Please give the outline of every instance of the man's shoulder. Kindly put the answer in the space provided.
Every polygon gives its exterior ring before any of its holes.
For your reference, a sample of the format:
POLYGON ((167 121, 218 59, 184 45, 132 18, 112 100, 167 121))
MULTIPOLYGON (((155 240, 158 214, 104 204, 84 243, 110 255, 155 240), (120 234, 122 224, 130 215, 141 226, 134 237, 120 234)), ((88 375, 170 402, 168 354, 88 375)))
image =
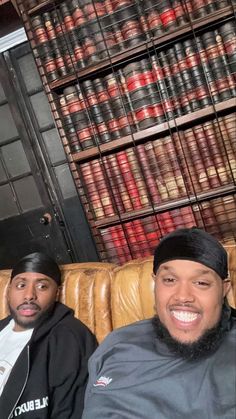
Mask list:
POLYGON ((106 352, 107 348, 109 350, 120 344, 140 346, 144 344, 148 345, 151 341, 153 343, 154 338, 154 334, 152 322, 152 319, 145 319, 147 320, 142 320, 120 328, 116 329, 109 334, 99 346, 97 350, 102 353, 106 352))
POLYGON ((232 339, 235 339, 236 337, 236 317, 231 317, 231 328, 229 332, 229 336, 234 338, 232 339))
POLYGON ((148 335, 153 332, 153 330, 152 319, 144 319, 146 320, 141 320, 122 327, 116 329, 111 332, 106 339, 113 338, 115 337, 119 339, 125 337, 129 337, 130 340, 136 339, 137 336, 140 340, 140 334, 148 335))
POLYGON ((53 329, 54 333, 65 336, 70 336, 81 343, 88 339, 95 340, 94 336, 87 326, 79 319, 75 317, 73 310, 63 304, 58 303, 57 308, 57 312, 59 311, 64 313, 55 325, 53 329))
POLYGON ((8 316, 0 320, 0 331, 8 325, 11 319, 11 316, 8 316))

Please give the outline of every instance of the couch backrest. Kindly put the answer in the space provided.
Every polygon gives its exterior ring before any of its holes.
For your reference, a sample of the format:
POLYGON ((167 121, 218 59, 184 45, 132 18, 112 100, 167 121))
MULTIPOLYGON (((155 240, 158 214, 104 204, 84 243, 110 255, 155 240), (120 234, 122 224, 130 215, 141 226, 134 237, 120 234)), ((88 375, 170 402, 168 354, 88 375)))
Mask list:
MULTIPOLYGON (((74 309, 76 317, 80 318, 96 335, 99 342, 103 340, 106 335, 114 329, 142 319, 151 317, 154 313, 154 297, 153 290, 154 284, 151 277, 153 257, 148 258, 130 261, 123 265, 118 267, 113 264, 107 263, 92 262, 88 263, 75 263, 62 266, 63 284, 60 301, 74 309)), ((236 245, 226 247, 229 257, 230 274, 232 282, 232 289, 228 297, 230 305, 236 308, 236 245)), ((6 291, 10 274, 10 270, 0 271, 0 318, 7 316, 6 291)))

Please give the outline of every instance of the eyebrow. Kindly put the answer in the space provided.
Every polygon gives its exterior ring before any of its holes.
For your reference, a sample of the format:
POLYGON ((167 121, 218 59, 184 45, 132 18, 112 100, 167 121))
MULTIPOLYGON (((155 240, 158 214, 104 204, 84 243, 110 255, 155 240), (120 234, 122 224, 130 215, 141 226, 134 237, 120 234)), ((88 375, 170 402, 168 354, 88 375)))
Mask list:
MULTIPOLYGON (((14 278, 11 280, 13 281, 19 280, 28 281, 28 278, 26 278, 23 276, 18 276, 14 278)), ((35 278, 35 282, 39 282, 44 281, 50 282, 50 278, 44 277, 46 278, 35 278)))
MULTIPOLYGON (((193 271, 193 275, 206 275, 210 273, 212 274, 213 273, 212 270, 208 269, 196 269, 193 271)), ((159 274, 162 270, 166 271, 169 271, 174 274, 176 273, 174 268, 170 266, 166 265, 162 266, 161 265, 158 271, 159 274)))

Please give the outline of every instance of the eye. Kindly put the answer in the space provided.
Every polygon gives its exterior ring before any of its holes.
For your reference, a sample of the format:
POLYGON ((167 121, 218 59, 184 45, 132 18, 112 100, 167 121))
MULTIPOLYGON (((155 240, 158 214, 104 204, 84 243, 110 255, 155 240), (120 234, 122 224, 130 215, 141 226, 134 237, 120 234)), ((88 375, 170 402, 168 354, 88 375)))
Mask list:
POLYGON ((48 284, 39 282, 37 285, 37 287, 38 289, 43 291, 48 289, 48 284))
POLYGON ((162 282, 165 284, 170 285, 174 284, 176 280, 174 279, 176 278, 168 277, 164 277, 163 279, 162 277, 162 282))
POLYGON ((19 289, 23 289, 25 287, 25 283, 23 282, 19 282, 15 284, 16 288, 19 289))
POLYGON ((202 288, 206 288, 210 287, 211 283, 207 281, 203 280, 197 280, 199 281, 195 281, 194 284, 202 288))

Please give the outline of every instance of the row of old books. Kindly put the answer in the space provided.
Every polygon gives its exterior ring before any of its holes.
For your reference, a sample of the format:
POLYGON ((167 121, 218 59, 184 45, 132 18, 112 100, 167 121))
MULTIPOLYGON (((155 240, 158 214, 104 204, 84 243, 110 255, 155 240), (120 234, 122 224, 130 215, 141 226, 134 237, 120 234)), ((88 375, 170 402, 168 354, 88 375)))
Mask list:
POLYGON ((98 220, 147 208, 157 207, 162 203, 175 201, 181 198, 193 197, 205 192, 229 185, 233 185, 236 180, 236 126, 235 122, 236 114, 234 113, 227 116, 220 117, 212 121, 205 122, 188 129, 178 131, 164 137, 120 151, 111 155, 105 155, 100 158, 80 164, 79 168, 81 175, 83 201, 89 208, 94 220, 98 220))
POLYGON ((215 199, 211 201, 207 201, 193 205, 156 214, 124 223, 100 229, 100 247, 103 260, 121 264, 131 259, 142 258, 153 254, 156 246, 164 235, 178 228, 197 226, 206 230, 217 237, 221 240, 226 241, 232 237, 232 231, 236 231, 236 221, 235 217, 236 211, 236 195, 228 195, 230 196, 215 199))
POLYGON ((169 31, 174 30, 195 19, 205 16, 230 4, 232 0, 189 0, 185 1, 175 0, 146 0, 141 2, 132 0, 95 2, 87 2, 76 0, 68 0, 60 3, 53 11, 48 11, 30 18, 31 29, 36 46, 35 52, 42 61, 49 83, 68 74, 72 73, 77 69, 82 69, 95 64, 116 54, 169 31))
POLYGON ((236 96, 236 50, 235 45, 236 28, 234 20, 219 26, 215 31, 208 31, 194 39, 187 39, 182 42, 174 43, 172 47, 156 53, 146 58, 125 65, 120 69, 103 77, 86 80, 64 89, 58 100, 58 105, 64 129, 71 148, 71 152, 76 152, 123 137, 127 135, 193 112, 209 105, 218 103, 236 96))

